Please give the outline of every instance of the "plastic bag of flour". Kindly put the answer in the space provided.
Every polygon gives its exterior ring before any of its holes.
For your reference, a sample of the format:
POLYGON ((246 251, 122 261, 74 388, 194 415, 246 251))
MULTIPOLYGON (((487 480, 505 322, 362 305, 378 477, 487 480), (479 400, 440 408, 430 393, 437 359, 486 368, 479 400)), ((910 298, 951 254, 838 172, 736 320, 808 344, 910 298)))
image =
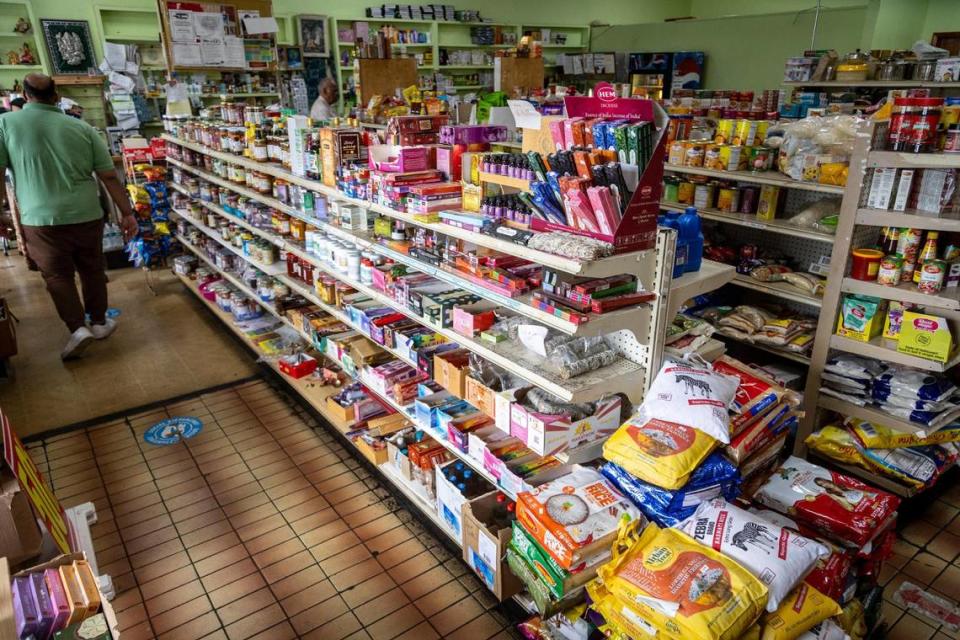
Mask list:
POLYGON ((643 412, 651 418, 682 424, 696 429, 725 444, 730 442, 730 421, 728 409, 733 401, 740 380, 736 377, 715 372, 707 366, 682 363, 665 363, 651 385, 643 404, 643 412))
POLYGON ((816 564, 819 559, 829 555, 829 549, 815 541, 781 527, 758 515, 739 508, 721 499, 714 499, 700 504, 695 514, 679 525, 679 529, 702 544, 709 546, 738 562, 763 582, 769 590, 767 612, 774 612, 793 589, 816 564))

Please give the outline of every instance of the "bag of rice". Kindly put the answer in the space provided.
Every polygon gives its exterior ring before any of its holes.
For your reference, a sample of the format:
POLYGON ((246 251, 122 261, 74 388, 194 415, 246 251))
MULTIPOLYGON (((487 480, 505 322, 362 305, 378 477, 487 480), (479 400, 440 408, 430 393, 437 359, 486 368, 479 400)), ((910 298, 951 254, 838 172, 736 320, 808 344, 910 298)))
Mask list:
POLYGON ((721 442, 729 443, 730 435, 728 408, 731 404, 738 386, 738 378, 715 372, 707 366, 699 366, 689 363, 665 363, 652 383, 643 403, 642 410, 649 417, 692 427, 721 442))
MULTIPOLYGON (((773 409, 785 394, 785 390, 768 377, 743 363, 727 356, 721 356, 713 363, 714 371, 735 377, 738 383, 733 403, 734 416, 731 420, 731 433, 736 434, 760 419, 769 411, 773 409)), ((791 401, 795 398, 791 394, 791 401)))
POLYGON ((674 526, 694 513, 701 502, 720 496, 729 501, 735 500, 739 493, 740 475, 736 467, 720 453, 714 452, 707 457, 690 476, 688 481, 682 488, 675 490, 667 490, 636 478, 620 466, 612 462, 605 463, 600 470, 616 487, 636 504, 648 519, 663 527, 674 526))
POLYGON ((820 544, 728 503, 722 499, 715 499, 701 504, 692 516, 679 525, 679 529, 697 541, 733 559, 749 570, 766 585, 769 591, 767 612, 775 612, 783 600, 815 565, 819 558, 829 556, 829 550, 820 544))
POLYGON ((780 404, 770 411, 760 420, 745 428, 731 440, 730 444, 724 448, 727 455, 738 464, 742 463, 751 455, 771 442, 788 428, 789 420, 793 413, 788 405, 780 404))
MULTIPOLYGON (((756 621, 767 603, 767 589, 760 581, 733 560, 714 550, 698 543, 676 529, 661 529, 651 523, 638 538, 633 531, 621 536, 613 560, 599 569, 598 575, 609 595, 618 601, 620 610, 631 610, 631 615, 648 625, 647 635, 654 635, 661 631, 675 638, 710 640, 736 640, 756 621)), ((643 626, 635 622, 634 627, 643 626)))
POLYGON ((876 377, 873 382, 875 398, 880 399, 888 394, 895 394, 903 397, 937 402, 941 402, 957 393, 957 387, 946 377, 903 367, 892 367, 876 377))
POLYGON ((896 496, 876 489, 843 474, 835 473, 792 455, 759 489, 754 497, 762 504, 781 513, 788 514, 810 526, 829 535, 850 546, 863 547, 894 520, 900 501, 896 496))
POLYGON ((845 425, 864 447, 876 449, 880 448, 885 449, 931 445, 938 445, 951 442, 960 442, 960 428, 950 428, 939 430, 924 436, 895 430, 885 426, 876 424, 857 418, 850 417, 845 421, 845 425))
POLYGON ((672 490, 679 489, 685 485, 693 472, 717 445, 716 440, 694 428, 673 422, 649 418, 639 414, 632 417, 617 430, 603 445, 603 457, 617 464, 634 476, 659 487, 672 490))
POLYGON ((793 640, 825 620, 841 613, 841 609, 837 602, 805 583, 801 583, 788 597, 775 612, 766 615, 762 623, 762 640, 793 640))

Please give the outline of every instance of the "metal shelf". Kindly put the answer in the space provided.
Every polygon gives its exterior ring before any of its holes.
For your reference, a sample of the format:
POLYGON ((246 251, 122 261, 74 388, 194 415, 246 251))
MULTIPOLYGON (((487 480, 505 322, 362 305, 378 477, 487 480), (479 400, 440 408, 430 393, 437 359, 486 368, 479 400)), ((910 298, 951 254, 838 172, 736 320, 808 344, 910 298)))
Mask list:
POLYGON ((219 233, 214 229, 193 218, 188 214, 182 211, 175 209, 171 209, 175 214, 183 218, 219 244, 267 275, 276 276, 286 272, 286 267, 285 263, 278 261, 269 265, 258 262, 254 260, 249 256, 243 253, 243 249, 233 245, 221 237, 219 233))
POLYGON ((912 210, 899 212, 868 208, 859 208, 856 215, 856 224, 860 225, 881 227, 885 226, 906 227, 935 230, 949 232, 960 232, 960 219, 935 217, 932 213, 912 210))
POLYGON ((941 373, 948 370, 960 362, 960 351, 956 351, 948 361, 944 363, 937 361, 899 352, 896 348, 896 342, 877 337, 868 342, 862 342, 838 335, 832 335, 830 341, 830 347, 836 349, 850 353, 867 356, 884 362, 901 364, 923 370, 941 373))
POLYGON ((841 292, 865 295, 880 298, 955 311, 960 310, 960 288, 946 288, 935 294, 930 294, 920 291, 914 282, 906 282, 894 287, 881 285, 874 281, 865 281, 844 277, 841 286, 841 292))
POLYGON ((919 168, 960 168, 960 154, 928 153, 912 153, 889 151, 870 151, 867 155, 867 167, 919 168))
POLYGON ((930 424, 918 424, 893 416, 887 412, 872 406, 861 406, 824 394, 819 394, 818 406, 845 416, 854 417, 903 432, 924 435, 930 434, 953 421, 960 413, 960 405, 949 411, 943 413, 930 424))
MULTIPOLYGON (((791 225, 788 221, 779 219, 769 220, 760 220, 753 214, 723 212, 716 209, 709 208, 696 210, 702 218, 755 229, 759 229, 802 238, 832 243, 835 238, 834 234, 827 233, 808 228, 791 225)), ((687 207, 692 206, 669 202, 660 202, 661 209, 684 212, 687 207)))
MULTIPOLYGON (((320 182, 296 176, 278 164, 260 163, 244 157, 222 152, 213 151, 201 145, 184 141, 168 134, 163 134, 162 138, 203 154, 287 180, 333 198, 362 207, 398 220, 503 253, 527 259, 552 269, 586 277, 605 277, 635 271, 638 262, 652 258, 656 251, 652 250, 624 253, 593 261, 581 261, 533 249, 514 243, 442 223, 426 223, 415 220, 412 214, 369 202, 348 197, 337 190, 320 182)), ((176 160, 168 159, 170 163, 241 194, 293 215, 304 215, 276 200, 240 186, 176 160)), ((316 220, 305 219, 312 224, 319 224, 316 220)))
POLYGON ((664 164, 664 171, 697 175, 702 175, 724 179, 761 184, 768 184, 787 188, 842 195, 844 190, 842 186, 820 184, 818 183, 797 181, 773 171, 763 172, 735 171, 727 171, 668 164, 664 164))
POLYGON ((739 344, 745 345, 792 361, 807 366, 811 364, 811 358, 808 356, 784 350, 771 346, 753 342, 720 332, 716 331, 711 337, 734 341, 739 344))
POLYGON ((683 302, 693 297, 715 290, 732 281, 736 274, 735 267, 718 262, 709 260, 702 260, 700 271, 686 273, 671 281, 670 294, 668 305, 667 318, 672 320, 683 302))
POLYGON ((747 275, 737 274, 731 282, 734 285, 768 294, 780 298, 813 306, 820 307, 822 303, 822 299, 804 293, 798 288, 784 282, 762 282, 752 278, 747 275))

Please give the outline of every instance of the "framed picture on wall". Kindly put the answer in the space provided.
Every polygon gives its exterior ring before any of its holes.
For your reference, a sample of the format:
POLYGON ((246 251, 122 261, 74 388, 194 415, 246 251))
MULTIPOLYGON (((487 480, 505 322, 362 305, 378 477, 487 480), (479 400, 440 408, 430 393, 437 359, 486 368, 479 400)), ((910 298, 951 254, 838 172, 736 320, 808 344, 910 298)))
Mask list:
POLYGON ((40 21, 52 69, 54 75, 86 75, 90 69, 96 70, 97 66, 88 22, 84 20, 41 19, 40 21))
POLYGON ((314 15, 297 15, 298 29, 303 56, 308 57, 326 57, 330 55, 327 33, 327 17, 314 15))
POLYGON ((281 69, 292 70, 303 70, 303 59, 300 47, 294 46, 281 46, 277 48, 279 59, 279 64, 281 69))

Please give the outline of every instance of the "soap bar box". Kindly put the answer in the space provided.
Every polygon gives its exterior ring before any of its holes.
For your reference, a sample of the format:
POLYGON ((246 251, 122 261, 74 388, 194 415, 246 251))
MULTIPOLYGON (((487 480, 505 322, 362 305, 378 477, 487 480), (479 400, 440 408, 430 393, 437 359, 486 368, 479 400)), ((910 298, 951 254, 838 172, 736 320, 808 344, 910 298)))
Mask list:
MULTIPOLYGON (((86 562, 85 554, 78 552, 59 556, 48 561, 11 574, 9 560, 5 557, 0 557, 0 611, 8 612, 0 616, 0 638, 17 638, 16 622, 12 613, 14 611, 13 578, 30 578, 31 574, 42 574, 48 570, 59 573, 60 567, 70 567, 74 561, 86 562)), ((120 631, 114 610, 108 601, 98 594, 95 596, 99 599, 98 606, 106 621, 113 638, 121 638, 120 631)), ((83 589, 91 589, 92 585, 85 580, 83 589)), ((63 600, 62 594, 59 598, 63 600)))

